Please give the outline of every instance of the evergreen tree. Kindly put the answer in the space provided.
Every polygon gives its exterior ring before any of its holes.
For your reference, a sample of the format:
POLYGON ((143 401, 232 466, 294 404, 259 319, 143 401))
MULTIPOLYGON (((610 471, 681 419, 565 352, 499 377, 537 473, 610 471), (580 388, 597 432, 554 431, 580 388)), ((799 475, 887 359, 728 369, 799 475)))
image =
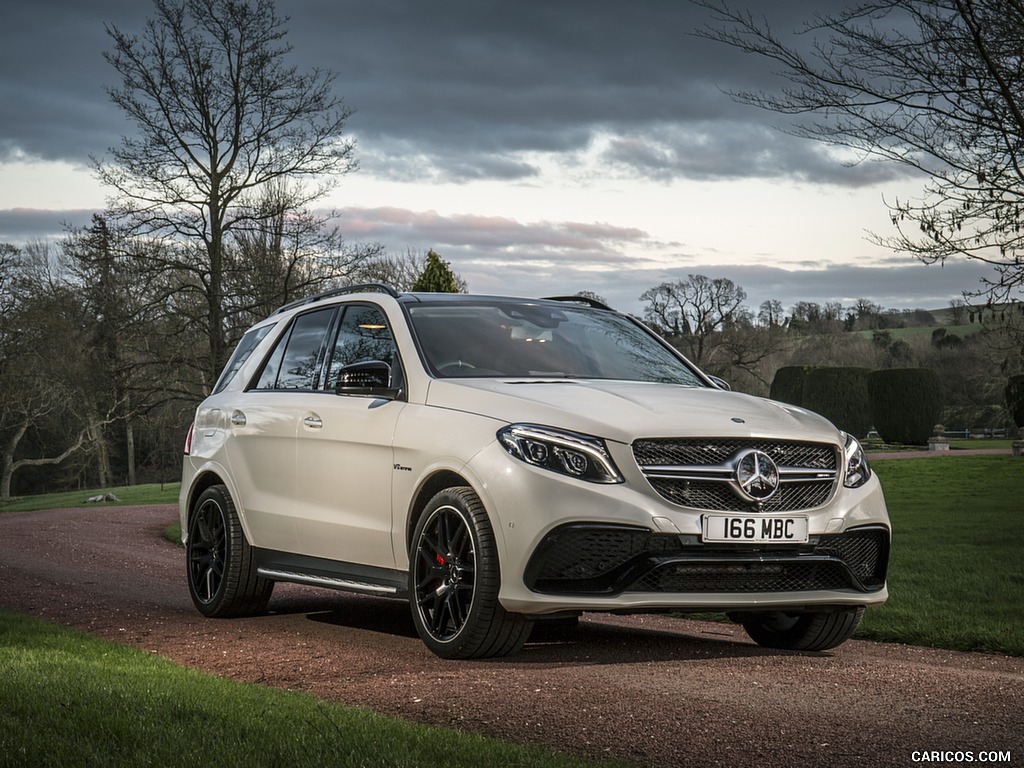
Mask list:
POLYGON ((458 277, 451 270, 450 263, 442 259, 439 254, 430 249, 427 255, 424 268, 412 287, 412 292, 435 292, 458 293, 462 292, 462 286, 458 277))

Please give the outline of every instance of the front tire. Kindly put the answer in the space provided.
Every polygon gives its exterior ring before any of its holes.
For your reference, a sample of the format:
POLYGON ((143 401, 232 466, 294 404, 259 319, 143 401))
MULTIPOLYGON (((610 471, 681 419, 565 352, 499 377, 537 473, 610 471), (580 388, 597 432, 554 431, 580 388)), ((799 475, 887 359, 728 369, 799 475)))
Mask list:
POLYGON ((525 617, 505 611, 498 601, 500 574, 494 535, 482 502, 469 487, 455 487, 441 491, 432 498, 420 516, 413 535, 410 557, 409 590, 413 621, 422 640, 432 652, 444 658, 459 659, 503 656, 518 650, 529 635, 533 623, 525 617))
POLYGON ((249 616, 265 612, 275 583, 258 576, 252 550, 245 536, 231 496, 225 485, 214 485, 202 493, 193 506, 189 519, 186 553, 187 578, 190 595, 195 606, 204 616, 217 618, 249 616))
POLYGON ((736 616, 735 620, 741 623, 748 635, 759 645, 769 648, 800 651, 825 651, 837 647, 852 637, 863 615, 864 607, 838 609, 826 612, 790 613, 778 611, 736 616))

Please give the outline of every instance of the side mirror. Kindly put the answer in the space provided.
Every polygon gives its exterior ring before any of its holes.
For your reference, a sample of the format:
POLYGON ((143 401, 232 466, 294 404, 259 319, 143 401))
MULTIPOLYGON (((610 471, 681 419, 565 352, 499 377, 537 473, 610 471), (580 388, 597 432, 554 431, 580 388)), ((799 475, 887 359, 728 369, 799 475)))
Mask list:
POLYGON ((391 366, 383 361, 367 361, 349 365, 342 368, 339 374, 336 385, 336 391, 337 395, 356 396, 365 396, 393 400, 398 397, 400 390, 391 386, 391 366))

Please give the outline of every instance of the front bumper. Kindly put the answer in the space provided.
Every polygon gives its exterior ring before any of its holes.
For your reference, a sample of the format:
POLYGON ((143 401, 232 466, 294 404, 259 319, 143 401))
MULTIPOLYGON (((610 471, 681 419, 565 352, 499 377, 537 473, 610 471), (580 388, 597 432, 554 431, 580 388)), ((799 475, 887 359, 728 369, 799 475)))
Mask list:
POLYGON ((698 536, 660 534, 634 527, 587 524, 566 524, 550 532, 535 551, 527 567, 524 580, 530 590, 549 595, 606 595, 612 597, 627 593, 683 593, 746 594, 827 590, 852 590, 866 594, 881 590, 885 585, 889 551, 889 530, 881 526, 866 526, 831 535, 816 535, 805 545, 770 548, 749 546, 714 546, 702 544, 698 536))
POLYGON ((497 447, 486 448, 467 466, 481 483, 475 483, 490 514, 501 551, 502 584, 499 599, 508 611, 536 615, 569 611, 731 611, 877 605, 888 599, 885 581, 889 557, 890 526, 882 492, 876 477, 858 489, 839 488, 827 503, 811 509, 773 515, 808 517, 809 541, 803 545, 705 545, 702 540, 702 511, 669 502, 658 494, 621 447, 622 454, 613 456, 626 481, 615 486, 586 483, 522 464, 497 447))

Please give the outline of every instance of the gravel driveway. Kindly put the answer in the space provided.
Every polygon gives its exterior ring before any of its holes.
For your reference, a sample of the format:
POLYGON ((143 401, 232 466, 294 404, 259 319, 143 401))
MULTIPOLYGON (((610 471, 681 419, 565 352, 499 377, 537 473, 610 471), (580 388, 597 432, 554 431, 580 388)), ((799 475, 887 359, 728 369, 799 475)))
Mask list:
POLYGON ((853 640, 827 654, 801 654, 760 649, 730 625, 647 616, 627 617, 585 616, 578 627, 538 638, 513 658, 492 661, 448 662, 431 655, 416 637, 406 603, 278 584, 268 616, 241 620, 204 620, 191 606, 184 579, 182 549, 159 538, 161 529, 177 518, 174 506, 154 506, 42 511, 0 514, 0 606, 79 628, 98 636, 162 654, 180 663, 226 677, 290 689, 412 720, 454 727, 592 757, 614 756, 653 766, 718 765, 765 766, 865 766, 975 763, 1009 757, 1009 764, 1024 764, 1024 660, 853 640))

